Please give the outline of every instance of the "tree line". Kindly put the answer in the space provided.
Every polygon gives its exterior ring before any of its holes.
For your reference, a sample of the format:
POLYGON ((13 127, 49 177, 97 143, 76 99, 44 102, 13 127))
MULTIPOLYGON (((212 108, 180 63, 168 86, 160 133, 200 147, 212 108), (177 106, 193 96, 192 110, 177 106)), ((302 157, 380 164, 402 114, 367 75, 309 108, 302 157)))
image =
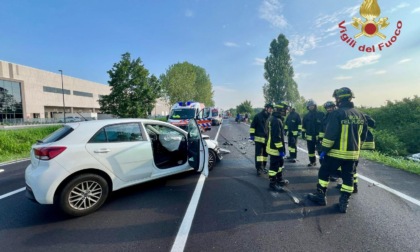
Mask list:
POLYGON ((185 101, 192 100, 204 103, 209 106, 213 106, 214 102, 213 97, 214 93, 210 77, 203 68, 187 62, 177 63, 170 66, 165 73, 157 77, 149 72, 142 63, 141 58, 132 59, 129 52, 123 54, 121 60, 113 65, 112 69, 108 71, 109 79, 108 83, 111 89, 110 95, 102 95, 99 100, 100 109, 102 113, 111 114, 123 118, 137 118, 146 117, 151 114, 158 98, 161 98, 172 105, 178 101, 185 101))

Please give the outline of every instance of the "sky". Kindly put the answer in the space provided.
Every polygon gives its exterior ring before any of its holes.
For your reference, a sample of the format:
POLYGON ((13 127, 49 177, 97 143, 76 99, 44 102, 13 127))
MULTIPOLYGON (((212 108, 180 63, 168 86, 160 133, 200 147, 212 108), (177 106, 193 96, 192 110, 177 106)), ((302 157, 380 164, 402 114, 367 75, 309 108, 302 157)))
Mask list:
POLYGON ((356 94, 354 101, 357 106, 378 107, 386 104, 386 100, 395 101, 420 95, 420 2, 416 0, 377 0, 381 11, 374 21, 378 23, 379 32, 370 37, 362 35, 357 40, 353 37, 362 31, 361 26, 366 20, 359 12, 363 0, 317 0, 113 0, 1 0, 0 14, 2 21, 0 37, 0 60, 58 73, 59 68, 66 75, 107 85, 109 78, 108 72, 115 63, 119 62, 123 53, 130 52, 132 59, 140 58, 145 68, 156 77, 166 73, 171 65, 187 61, 205 69, 212 82, 216 106, 226 109, 233 108, 247 100, 255 107, 262 107, 265 103, 262 86, 267 82, 264 78, 264 61, 269 55, 269 44, 283 33, 289 41, 289 50, 300 95, 321 105, 332 98, 333 89, 347 86, 356 94), (352 26, 353 18, 359 18, 359 30, 352 26), (374 47, 376 52, 366 52, 366 48, 374 47), (379 18, 388 18, 388 27, 379 18), (343 41, 343 37, 352 39, 347 42, 343 41))

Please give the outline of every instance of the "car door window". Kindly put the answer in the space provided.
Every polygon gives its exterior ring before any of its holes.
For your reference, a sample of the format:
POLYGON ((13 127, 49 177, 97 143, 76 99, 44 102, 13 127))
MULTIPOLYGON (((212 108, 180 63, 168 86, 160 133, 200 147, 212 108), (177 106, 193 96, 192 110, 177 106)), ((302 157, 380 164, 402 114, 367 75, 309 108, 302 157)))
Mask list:
POLYGON ((172 128, 162 125, 153 124, 149 124, 145 126, 148 133, 151 139, 158 140, 162 146, 166 148, 167 150, 171 152, 179 149, 181 141, 185 139, 185 135, 182 133, 172 128))
POLYGON ((127 124, 122 124, 110 125, 105 127, 100 130, 93 136, 89 142, 92 143, 115 142, 125 142, 140 141, 144 140, 138 123, 125 123, 127 124))

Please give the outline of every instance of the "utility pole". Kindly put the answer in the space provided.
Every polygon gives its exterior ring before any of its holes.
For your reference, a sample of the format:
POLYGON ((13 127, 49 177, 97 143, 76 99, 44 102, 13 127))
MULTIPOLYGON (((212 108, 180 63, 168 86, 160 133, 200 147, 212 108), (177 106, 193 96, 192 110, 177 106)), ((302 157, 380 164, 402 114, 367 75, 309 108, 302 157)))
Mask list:
POLYGON ((65 105, 64 90, 63 75, 63 71, 61 70, 57 70, 61 72, 62 87, 62 91, 63 105, 64 121, 65 124, 66 122, 66 116, 65 105))

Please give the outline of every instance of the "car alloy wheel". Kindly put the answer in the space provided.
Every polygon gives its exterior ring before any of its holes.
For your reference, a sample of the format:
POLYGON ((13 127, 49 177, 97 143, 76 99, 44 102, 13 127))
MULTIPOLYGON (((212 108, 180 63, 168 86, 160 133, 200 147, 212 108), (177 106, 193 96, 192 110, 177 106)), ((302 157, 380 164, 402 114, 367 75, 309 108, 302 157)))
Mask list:
POLYGON ((214 167, 216 163, 217 159, 217 155, 216 154, 213 150, 209 150, 209 155, 208 168, 210 172, 214 167))
POLYGON ((94 174, 82 174, 77 176, 68 182, 61 191, 59 198, 59 204, 61 209, 66 213, 73 216, 81 216, 89 214, 95 211, 102 206, 106 199, 108 195, 109 190, 107 181, 102 177, 98 175, 94 174))

